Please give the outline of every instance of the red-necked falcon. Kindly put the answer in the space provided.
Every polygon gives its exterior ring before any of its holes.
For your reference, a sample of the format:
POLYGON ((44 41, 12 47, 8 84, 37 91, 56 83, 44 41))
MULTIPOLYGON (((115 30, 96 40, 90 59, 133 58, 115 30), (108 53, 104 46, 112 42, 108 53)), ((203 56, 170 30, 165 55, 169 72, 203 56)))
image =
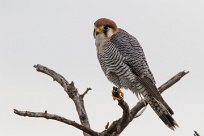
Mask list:
POLYGON ((164 100, 158 91, 157 87, 156 87, 154 78, 152 73, 150 70, 146 60, 145 55, 141 46, 136 38, 124 30, 117 27, 116 23, 110 19, 104 18, 99 18, 94 24, 94 30, 93 34, 95 39, 95 43, 97 51, 97 56, 100 63, 102 69, 106 77, 114 84, 119 88, 124 88, 130 90, 138 96, 139 95, 143 97, 145 102, 149 104, 162 121, 171 129, 174 130, 177 125, 176 121, 172 117, 173 111, 164 100))

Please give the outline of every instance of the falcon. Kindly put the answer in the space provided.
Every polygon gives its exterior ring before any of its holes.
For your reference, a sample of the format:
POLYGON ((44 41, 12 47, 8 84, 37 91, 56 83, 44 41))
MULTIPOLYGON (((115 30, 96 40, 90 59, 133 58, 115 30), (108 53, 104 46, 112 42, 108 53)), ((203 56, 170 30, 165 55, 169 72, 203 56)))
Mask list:
MULTIPOLYGON (((164 100, 158 91, 153 75, 150 69, 146 60, 145 55, 141 46, 136 38, 124 30, 117 27, 116 23, 112 20, 105 18, 99 18, 94 24, 94 29, 93 36, 94 36, 98 59, 102 69, 105 75, 113 84, 117 86, 118 91, 121 96, 124 96, 120 88, 124 88, 130 90, 138 96, 142 97, 145 103, 149 104, 151 107, 159 117, 170 129, 174 130, 178 125, 172 116, 174 112, 164 100)), ((119 99, 118 97, 113 99, 119 99)))

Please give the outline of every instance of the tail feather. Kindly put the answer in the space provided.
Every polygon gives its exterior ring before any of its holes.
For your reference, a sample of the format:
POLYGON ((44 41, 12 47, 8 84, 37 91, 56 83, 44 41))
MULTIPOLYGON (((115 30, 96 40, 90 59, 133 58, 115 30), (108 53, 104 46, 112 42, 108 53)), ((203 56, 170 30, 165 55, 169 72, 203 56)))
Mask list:
MULTIPOLYGON (((172 116, 168 111, 159 101, 152 97, 150 99, 148 98, 150 101, 148 101, 148 103, 159 117, 164 123, 164 124, 170 128, 170 129, 175 130, 176 127, 179 127, 175 120, 174 120, 172 116)), ((147 96, 146 94, 146 98, 147 97, 151 97, 152 96, 147 96)))
POLYGON ((175 120, 174 120, 170 114, 163 114, 159 116, 160 118, 170 129, 175 130, 177 126, 178 127, 179 127, 175 120))
POLYGON ((176 127, 178 127, 178 125, 174 119, 172 117, 173 111, 164 100, 160 94, 159 93, 155 85, 147 78, 139 78, 137 79, 141 82, 137 83, 136 84, 136 91, 134 92, 137 92, 143 96, 145 100, 151 107, 159 117, 170 129, 175 130, 176 127))

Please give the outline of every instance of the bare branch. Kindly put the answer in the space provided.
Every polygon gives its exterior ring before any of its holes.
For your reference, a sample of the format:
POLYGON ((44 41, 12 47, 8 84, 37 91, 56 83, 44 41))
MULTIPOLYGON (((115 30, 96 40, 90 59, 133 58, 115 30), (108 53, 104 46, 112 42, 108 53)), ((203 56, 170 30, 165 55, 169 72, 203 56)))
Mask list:
POLYGON ((21 116, 34 117, 38 118, 42 118, 54 120, 65 123, 66 124, 73 126, 78 129, 82 130, 83 132, 87 132, 86 133, 91 135, 92 136, 97 136, 99 135, 98 132, 93 131, 93 130, 82 125, 77 123, 76 122, 65 118, 58 115, 52 114, 47 113, 47 111, 43 112, 36 112, 24 111, 20 111, 16 109, 14 109, 14 113, 21 116))
MULTIPOLYGON (((144 102, 142 100, 140 101, 130 110, 129 121, 130 122, 127 122, 122 125, 118 131, 117 127, 118 129, 118 126, 123 118, 123 117, 120 118, 112 123, 109 128, 103 131, 104 135, 113 134, 111 133, 119 134, 125 129, 132 120, 136 117, 138 112, 143 108, 146 106, 144 102)), ((183 72, 180 72, 174 76, 165 83, 158 88, 158 89, 161 94, 163 92, 170 87, 180 80, 182 77, 189 73, 190 72, 181 71, 183 72)), ((124 110, 123 111, 124 113, 124 110)))
POLYGON ((109 123, 108 121, 105 127, 105 129, 108 129, 109 125, 109 123))
POLYGON ((123 112, 123 113, 122 117, 118 120, 113 122, 109 128, 108 129, 109 123, 109 121, 105 128, 105 129, 107 129, 100 134, 107 136, 105 135, 110 136, 118 136, 122 130, 120 130, 126 127, 123 127, 124 125, 127 126, 128 123, 129 125, 130 119, 130 112, 128 104, 124 101, 123 97, 118 90, 118 88, 117 87, 113 87, 112 96, 117 99, 118 99, 118 105, 122 108, 123 112))
POLYGON ((200 134, 196 131, 194 129, 194 136, 200 136, 200 134))
MULTIPOLYGON (((105 130, 100 133, 97 132, 91 129, 90 130, 90 125, 89 123, 87 114, 84 105, 83 97, 92 89, 88 88, 87 89, 84 93, 80 95, 77 89, 74 84, 74 82, 69 83, 64 77, 52 70, 44 66, 38 64, 34 66, 38 72, 41 72, 48 75, 52 77, 54 81, 57 81, 64 89, 64 90, 73 101, 75 105, 81 124, 79 124, 74 121, 72 121, 61 116, 47 113, 47 111, 43 112, 35 112, 14 110, 14 113, 21 116, 35 117, 39 117, 43 118, 50 119, 62 122, 66 124, 74 126, 74 127, 83 131, 84 136, 118 136, 128 125, 134 118, 138 117, 143 113, 144 109, 143 109, 146 105, 143 101, 139 101, 130 111, 128 104, 126 103, 121 95, 116 93, 119 97, 118 101, 118 105, 122 108, 123 112, 123 113, 122 117, 117 120, 113 121, 109 126, 109 123, 106 125, 105 130), (143 110, 141 111, 142 108, 143 110)), ((189 72, 182 71, 177 74, 165 83, 158 88, 159 92, 161 93, 173 85, 189 72)))
POLYGON ((82 94, 81 95, 82 98, 84 98, 84 96, 89 92, 87 91, 93 90, 91 88, 87 88, 85 92, 82 94))
POLYGON ((147 104, 145 107, 141 109, 142 110, 138 112, 134 117, 135 118, 137 118, 142 115, 142 113, 146 110, 147 106, 147 104))
MULTIPOLYGON (((48 68, 39 64, 35 65, 34 66, 38 72, 41 72, 48 75, 52 77, 54 81, 57 81, 64 89, 64 90, 73 101, 75 105, 76 109, 78 113, 79 118, 82 125, 88 128, 90 128, 90 124, 88 118, 88 116, 85 109, 84 104, 83 97, 79 97, 81 96, 78 92, 78 91, 75 86, 74 83, 74 82, 69 83, 63 76, 48 68)), ((85 133, 84 132, 84 136, 90 136, 85 133)))
MULTIPOLYGON (((181 71, 183 72, 180 72, 174 76, 158 88, 159 92, 161 93, 163 92, 170 87, 180 80, 182 77, 189 73, 190 72, 181 71)), ((140 102, 136 103, 138 104, 134 106, 131 110, 131 114, 135 116, 145 105, 141 100, 140 102)))
POLYGON ((127 124, 129 124, 130 120, 130 110, 128 105, 123 99, 118 101, 118 105, 123 109, 123 114, 117 126, 117 130, 119 135, 122 130, 121 129, 125 128, 123 126, 127 124))
POLYGON ((190 72, 188 71, 182 71, 178 73, 166 82, 159 87, 158 89, 160 93, 161 93, 173 85, 177 82, 183 77, 190 72))

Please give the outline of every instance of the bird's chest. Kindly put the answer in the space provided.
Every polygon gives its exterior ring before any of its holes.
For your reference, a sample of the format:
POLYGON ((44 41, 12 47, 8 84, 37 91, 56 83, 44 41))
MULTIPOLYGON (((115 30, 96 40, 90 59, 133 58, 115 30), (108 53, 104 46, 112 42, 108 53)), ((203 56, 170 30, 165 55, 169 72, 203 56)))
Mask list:
POLYGON ((100 35, 97 36, 95 40, 95 43, 98 55, 99 54, 104 54, 104 51, 107 45, 107 44, 110 39, 105 37, 104 36, 100 34, 100 35))
POLYGON ((111 63, 112 65, 113 63, 111 60, 107 61, 107 56, 103 53, 98 53, 98 59, 102 69, 105 75, 108 79, 108 80, 112 82, 116 85, 118 85, 120 80, 120 78, 116 73, 113 67, 111 67, 111 63))
POLYGON ((110 67, 110 63, 111 63, 109 60, 108 64, 106 60, 103 56, 104 55, 99 54, 98 57, 101 67, 104 73, 108 80, 112 82, 113 84, 117 86, 119 85, 124 88, 129 88, 129 87, 131 83, 132 82, 128 79, 128 75, 127 78, 125 75, 119 76, 121 75, 117 73, 114 68, 110 67))
POLYGON ((97 56, 102 69, 105 75, 107 75, 107 65, 105 59, 105 54, 101 52, 100 54, 98 50, 97 52, 97 56))
MULTIPOLYGON (((110 50, 106 49, 105 52, 101 53, 98 53, 98 59, 100 63, 102 69, 106 77, 112 82, 116 85, 120 85, 122 87, 127 88, 131 88, 132 83, 135 79, 135 77, 134 75, 128 67, 123 62, 124 60, 119 57, 117 57, 117 59, 113 57, 113 58, 109 56, 109 55, 114 52, 110 52, 110 50)), ((110 55, 113 56, 120 56, 118 55, 110 55)))

